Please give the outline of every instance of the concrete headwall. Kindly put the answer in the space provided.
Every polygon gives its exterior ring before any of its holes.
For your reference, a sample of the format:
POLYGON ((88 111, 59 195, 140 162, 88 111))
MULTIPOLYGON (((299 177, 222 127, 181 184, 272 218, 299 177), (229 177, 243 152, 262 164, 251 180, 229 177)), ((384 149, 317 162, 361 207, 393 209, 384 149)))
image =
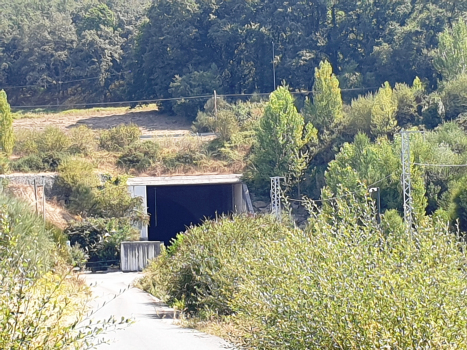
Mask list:
POLYGON ((55 196, 57 195, 55 187, 55 183, 58 176, 56 173, 41 173, 37 174, 18 174, 0 175, 0 179, 5 180, 11 184, 24 185, 28 185, 33 186, 36 180, 36 185, 41 186, 45 183, 45 193, 47 197, 55 196))
POLYGON ((133 242, 121 242, 121 270, 124 272, 129 272, 142 271, 148 264, 149 260, 153 259, 158 256, 161 252, 161 242, 157 241, 137 241, 133 242))

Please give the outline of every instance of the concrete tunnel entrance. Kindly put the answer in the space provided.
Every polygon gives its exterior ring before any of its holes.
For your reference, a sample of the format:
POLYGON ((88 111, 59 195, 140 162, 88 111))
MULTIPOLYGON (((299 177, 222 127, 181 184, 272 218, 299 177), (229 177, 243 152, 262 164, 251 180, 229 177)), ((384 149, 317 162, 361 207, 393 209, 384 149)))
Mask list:
POLYGON ((150 241, 163 241, 167 246, 170 241, 177 233, 185 231, 187 226, 200 224, 205 219, 214 219, 216 215, 231 214, 233 211, 232 195, 233 197, 233 185, 202 185, 168 186, 148 186, 147 190, 148 212, 151 213, 148 237, 150 241))
POLYGON ((150 217, 150 221, 148 226, 141 227, 141 240, 160 241, 167 245, 178 233, 183 232, 191 225, 198 225, 206 219, 212 219, 217 216, 248 212, 253 210, 247 187, 240 181, 241 175, 184 176, 141 178, 130 178, 128 182, 131 195, 141 197, 150 217))

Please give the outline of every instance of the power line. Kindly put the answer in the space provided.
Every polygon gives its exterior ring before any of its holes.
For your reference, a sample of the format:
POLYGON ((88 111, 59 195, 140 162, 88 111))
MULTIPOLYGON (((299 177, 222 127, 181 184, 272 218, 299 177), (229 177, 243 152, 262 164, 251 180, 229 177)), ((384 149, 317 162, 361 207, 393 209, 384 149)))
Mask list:
MULTIPOLYGON (((61 81, 50 82, 49 84, 43 84, 39 83, 26 85, 18 85, 4 86, 0 86, 0 89, 11 89, 16 88, 37 87, 44 87, 44 85, 55 86, 60 84, 61 85, 77 82, 83 81, 96 80, 101 78, 101 76, 97 76, 95 77, 85 78, 66 81, 63 82, 61 81)), ((128 72, 123 72, 111 74, 105 77, 106 78, 117 75, 121 75, 132 71, 126 71, 128 72)))
MULTIPOLYGON (((183 97, 161 98, 156 99, 138 100, 111 102, 85 103, 66 105, 54 104, 56 105, 40 105, 18 106, 11 106, 11 108, 23 109, 26 108, 52 108, 69 107, 67 108, 77 107, 115 105, 137 103, 151 103, 169 101, 185 100, 198 99, 208 99, 213 97, 213 95, 209 95, 187 96, 183 97)), ((250 93, 248 94, 227 94, 217 95, 217 98, 230 97, 234 97, 263 96, 272 94, 270 93, 250 93)), ((370 87, 368 88, 344 89, 340 91, 367 90, 373 89, 377 89, 374 87, 370 87)), ((290 92, 295 95, 299 94, 305 95, 314 93, 311 91, 301 91, 299 92, 290 92)), ((88 78, 91 79, 97 79, 95 78, 88 78)))
MULTIPOLYGON (((315 200, 311 199, 312 202, 326 202, 339 199, 345 198, 355 194, 359 193, 359 191, 353 191, 355 192, 350 192, 342 196, 338 196, 330 198, 315 200)), ((395 174, 395 172, 387 176, 380 180, 379 180, 372 184, 367 186, 367 189, 369 189, 382 182, 389 178, 395 174)), ((307 200, 287 199, 288 201, 301 202, 307 202, 307 200)))
POLYGON ((17 109, 26 108, 43 108, 66 107, 79 107, 92 106, 115 105, 120 104, 143 103, 150 103, 168 101, 184 100, 197 99, 207 99, 212 98, 212 95, 201 95, 197 96, 181 97, 168 98, 164 98, 148 100, 136 100, 130 101, 110 102, 90 103, 86 103, 67 105, 44 105, 22 106, 11 106, 11 108, 19 108, 17 109))
POLYGON ((416 163, 412 163, 415 165, 429 167, 467 167, 467 164, 462 164, 458 165, 454 164, 430 164, 416 163))

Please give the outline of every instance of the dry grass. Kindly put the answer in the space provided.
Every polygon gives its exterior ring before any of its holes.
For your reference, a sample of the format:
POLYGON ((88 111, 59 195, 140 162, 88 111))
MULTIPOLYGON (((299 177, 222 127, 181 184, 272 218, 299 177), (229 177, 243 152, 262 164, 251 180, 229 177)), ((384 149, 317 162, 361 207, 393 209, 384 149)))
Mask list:
POLYGON ((27 119, 49 117, 53 118, 71 116, 81 116, 86 117, 91 116, 110 115, 114 115, 127 113, 130 111, 151 111, 158 110, 157 104, 149 104, 133 109, 128 108, 130 107, 101 107, 82 109, 51 110, 43 109, 37 109, 28 111, 24 111, 20 110, 13 113, 13 119, 27 119))

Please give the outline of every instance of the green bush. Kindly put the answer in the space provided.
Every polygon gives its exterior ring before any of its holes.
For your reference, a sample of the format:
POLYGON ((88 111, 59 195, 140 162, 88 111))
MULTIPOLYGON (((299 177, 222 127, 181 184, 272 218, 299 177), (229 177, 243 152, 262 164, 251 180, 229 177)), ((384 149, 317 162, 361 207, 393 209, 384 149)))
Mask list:
POLYGON ((13 171, 24 172, 41 171, 45 170, 44 165, 42 161, 42 158, 36 154, 33 154, 19 159, 11 163, 11 168, 13 171))
POLYGON ((184 300, 189 310, 201 315, 209 309, 211 314, 230 314, 228 321, 236 327, 240 343, 247 349, 372 349, 377 348, 400 349, 467 349, 467 301, 464 295, 467 288, 466 248, 448 229, 446 223, 426 217, 421 220, 418 227, 410 231, 398 229, 401 220, 392 216, 386 232, 376 224, 375 211, 371 200, 358 202, 349 195, 345 200, 339 200, 322 212, 312 206, 309 226, 303 230, 263 217, 225 219, 188 230, 175 251, 170 254, 166 252, 152 263, 142 284, 170 301, 184 300))
POLYGON ((15 139, 16 141, 14 147, 14 154, 27 155, 33 154, 38 152, 38 148, 36 140, 38 136, 39 132, 36 130, 24 129, 20 129, 15 131, 15 139))
POLYGON ((132 225, 129 219, 122 218, 120 219, 111 219, 96 218, 92 219, 88 219, 82 222, 76 222, 67 227, 65 231, 69 238, 72 248, 77 252, 79 248, 87 255, 82 257, 82 254, 76 254, 80 259, 87 258, 87 266, 96 270, 106 269, 109 265, 118 265, 120 261, 120 248, 121 242, 136 239, 139 233, 132 225))
POLYGON ((38 135, 35 141, 37 145, 37 149, 39 153, 53 153, 66 152, 70 146, 71 142, 68 136, 63 131, 56 127, 51 126, 47 126, 40 136, 38 135))
POLYGON ((117 165, 126 169, 135 169, 139 171, 143 171, 147 169, 153 165, 157 161, 159 154, 160 150, 160 146, 156 143, 152 141, 145 141, 140 143, 136 143, 127 147, 117 161, 117 165))
POLYGON ((70 152, 80 154, 87 156, 92 154, 92 152, 96 150, 97 146, 97 140, 94 131, 88 127, 84 125, 80 125, 80 126, 76 128, 72 128, 70 131, 70 137, 69 135, 71 145, 70 146, 70 152))
POLYGON ((109 151, 120 151, 134 143, 138 141, 141 135, 141 132, 137 125, 131 124, 125 125, 123 124, 108 130, 103 131, 100 136, 99 141, 99 146, 103 149, 109 151))
POLYGON ((84 328, 76 326, 84 324, 87 312, 84 287, 82 283, 65 272, 57 256, 48 231, 44 229, 42 219, 34 215, 26 205, 0 194, 0 343, 0 349, 90 349, 99 341, 95 337, 115 321, 110 320, 102 323, 87 322, 84 328))

